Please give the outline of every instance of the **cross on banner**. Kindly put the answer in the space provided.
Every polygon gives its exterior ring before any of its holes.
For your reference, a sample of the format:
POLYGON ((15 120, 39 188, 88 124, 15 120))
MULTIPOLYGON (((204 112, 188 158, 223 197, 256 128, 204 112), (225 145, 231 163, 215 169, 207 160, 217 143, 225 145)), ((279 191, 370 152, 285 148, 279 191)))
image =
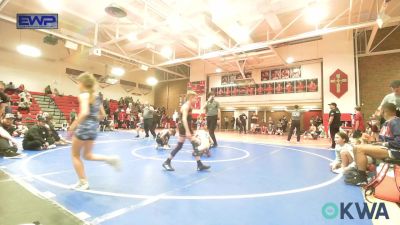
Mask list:
POLYGON ((335 83, 336 85, 336 92, 339 93, 341 92, 341 87, 342 83, 348 82, 347 81, 347 79, 346 78, 342 79, 341 80, 341 76, 340 74, 336 74, 336 78, 332 80, 330 80, 331 83, 335 83))
POLYGON ((349 83, 348 75, 339 69, 338 69, 329 77, 330 91, 331 93, 338 98, 341 98, 348 90, 348 81, 349 83))

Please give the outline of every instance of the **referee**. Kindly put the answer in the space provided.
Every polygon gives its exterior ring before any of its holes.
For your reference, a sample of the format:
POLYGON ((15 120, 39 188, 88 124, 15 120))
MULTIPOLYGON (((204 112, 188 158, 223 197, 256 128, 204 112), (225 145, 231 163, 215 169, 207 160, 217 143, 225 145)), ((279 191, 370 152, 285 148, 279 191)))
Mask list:
POLYGON ((291 111, 291 119, 292 121, 291 126, 289 132, 287 141, 290 142, 292 136, 294 132, 294 129, 296 129, 297 143, 300 143, 300 124, 301 112, 298 105, 296 105, 294 106, 295 110, 291 111))
POLYGON ((219 111, 219 103, 214 99, 215 95, 213 92, 209 93, 210 96, 205 106, 203 107, 205 110, 207 118, 207 127, 209 131, 209 134, 212 139, 214 143, 215 144, 211 147, 216 147, 218 146, 216 138, 214 133, 217 126, 217 123, 219 111))

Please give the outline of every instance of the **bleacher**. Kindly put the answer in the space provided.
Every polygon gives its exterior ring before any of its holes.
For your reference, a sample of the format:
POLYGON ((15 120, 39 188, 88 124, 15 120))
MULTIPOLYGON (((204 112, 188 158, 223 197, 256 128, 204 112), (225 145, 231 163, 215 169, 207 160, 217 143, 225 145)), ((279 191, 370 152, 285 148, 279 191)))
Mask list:
MULTIPOLYGON (((32 103, 29 109, 31 115, 30 116, 28 110, 20 110, 20 112, 22 115, 22 123, 29 125, 34 125, 32 124, 36 123, 36 117, 37 115, 41 109, 39 105, 36 100, 32 97, 32 103), (27 119, 29 116, 32 120, 27 119)), ((8 94, 10 98, 12 111, 13 114, 16 114, 18 110, 18 104, 20 100, 20 99, 17 93, 15 93, 9 92, 8 94)))
POLYGON ((56 105, 64 115, 66 120, 68 121, 71 119, 69 118, 71 110, 74 109, 75 109, 78 114, 79 110, 79 105, 78 98, 75 96, 54 96, 53 99, 56 105))

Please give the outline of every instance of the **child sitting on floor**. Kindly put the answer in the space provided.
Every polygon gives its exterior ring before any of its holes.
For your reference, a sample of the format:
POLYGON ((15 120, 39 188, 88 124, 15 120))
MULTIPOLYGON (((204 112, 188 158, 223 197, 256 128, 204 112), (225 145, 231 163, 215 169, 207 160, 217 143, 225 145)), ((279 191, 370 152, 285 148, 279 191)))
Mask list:
POLYGON ((348 135, 344 132, 337 132, 335 136, 335 140, 336 144, 335 151, 336 157, 335 159, 330 165, 332 172, 337 173, 342 173, 346 170, 352 167, 355 167, 354 155, 353 150, 353 146, 349 144, 349 139, 348 135))

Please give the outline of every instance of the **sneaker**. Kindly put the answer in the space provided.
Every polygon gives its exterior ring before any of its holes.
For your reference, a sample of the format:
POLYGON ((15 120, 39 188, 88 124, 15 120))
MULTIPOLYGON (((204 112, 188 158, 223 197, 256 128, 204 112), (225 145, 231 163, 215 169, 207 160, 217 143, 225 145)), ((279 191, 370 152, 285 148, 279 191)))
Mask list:
POLYGON ((169 145, 165 145, 163 148, 163 149, 168 150, 172 149, 171 148, 169 145))
POLYGON ((49 144, 48 149, 52 149, 56 148, 56 145, 54 144, 51 145, 50 146, 49 144))
POLYGON ((164 162, 162 165, 165 170, 170 171, 174 171, 174 169, 171 165, 170 163, 164 162))
POLYGON ((211 168, 211 166, 206 165, 202 164, 196 168, 198 169, 196 170, 200 171, 207 170, 211 168))
POLYGON ((366 177, 363 177, 358 173, 353 176, 347 176, 345 179, 345 183, 351 185, 358 186, 362 186, 367 184, 368 182, 366 177))
POLYGON ((107 160, 106 162, 113 167, 114 167, 115 170, 120 171, 121 167, 121 165, 120 158, 117 156, 110 156, 107 160))
POLYGON ((345 171, 342 170, 344 169, 340 167, 340 168, 332 170, 332 172, 337 174, 341 174, 345 171))
POLYGON ((141 136, 138 135, 136 136, 135 137, 135 138, 139 138, 141 136))
POLYGON ((3 156, 3 158, 8 159, 15 159, 22 158, 26 156, 26 154, 22 154, 15 152, 11 150, 7 150, 5 151, 1 153, 0 152, 0 156, 3 156))
POLYGON ((89 188, 89 183, 86 181, 80 180, 82 181, 78 181, 75 185, 74 184, 71 188, 75 190, 88 190, 89 188))

